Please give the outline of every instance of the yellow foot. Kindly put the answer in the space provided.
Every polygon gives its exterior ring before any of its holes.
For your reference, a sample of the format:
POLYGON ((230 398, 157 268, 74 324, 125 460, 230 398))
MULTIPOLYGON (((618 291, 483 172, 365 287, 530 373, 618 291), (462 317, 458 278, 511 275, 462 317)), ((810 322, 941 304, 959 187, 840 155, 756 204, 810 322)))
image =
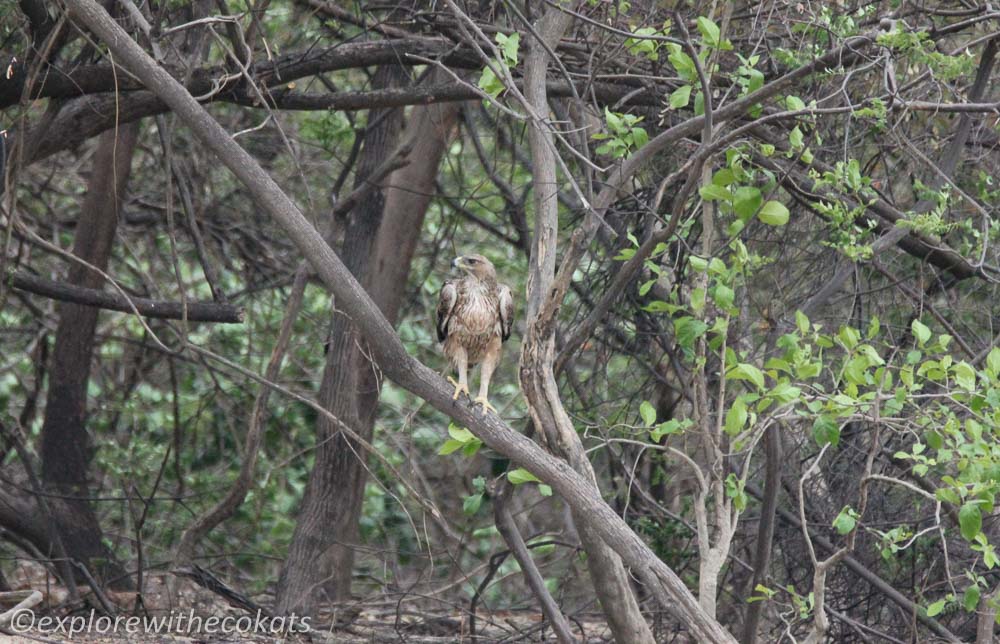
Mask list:
POLYGON ((483 397, 477 397, 474 402, 481 405, 481 413, 486 416, 487 410, 498 413, 496 409, 489 403, 487 398, 483 397))
POLYGON ((454 385, 455 389, 453 396, 453 400, 458 400, 460 393, 464 393, 468 396, 470 395, 469 391, 468 386, 457 381, 450 377, 446 378, 450 383, 454 385))

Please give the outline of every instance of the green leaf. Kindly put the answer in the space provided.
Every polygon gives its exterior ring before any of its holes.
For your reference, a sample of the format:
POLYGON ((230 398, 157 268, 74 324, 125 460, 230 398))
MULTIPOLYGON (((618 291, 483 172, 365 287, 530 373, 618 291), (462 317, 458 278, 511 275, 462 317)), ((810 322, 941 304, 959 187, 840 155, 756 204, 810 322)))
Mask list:
POLYGON ((786 382, 781 382, 768 393, 768 396, 774 399, 778 404, 782 405, 790 403, 799 399, 801 395, 801 389, 786 382))
POLYGON ((466 497, 463 503, 463 512, 467 515, 473 515, 480 509, 483 498, 483 493, 471 495, 466 497))
POLYGON ((681 46, 675 43, 668 43, 667 47, 670 52, 668 59, 669 61, 681 77, 689 81, 695 81, 697 74, 693 59, 686 53, 682 50, 681 46))
POLYGON ((801 148, 804 143, 804 139, 803 134, 797 125, 789 134, 789 142, 792 148, 797 150, 801 148))
POLYGON ((950 488, 943 487, 937 489, 935 492, 935 497, 939 500, 951 503, 955 505, 960 505, 961 500, 957 492, 950 488))
POLYGON ((641 127, 635 127, 631 130, 633 146, 637 149, 643 147, 648 142, 649 138, 645 129, 641 127))
POLYGON ((866 358, 858 357, 849 361, 845 364, 843 372, 847 382, 857 385, 863 385, 867 383, 866 372, 868 366, 866 358))
POLYGON ((927 341, 931 338, 931 330, 918 319, 914 319, 911 325, 911 328, 914 336, 918 341, 921 346, 925 345, 927 341))
POLYGON ((810 323, 808 317, 798 309, 795 314, 796 322, 797 327, 800 333, 804 335, 808 332, 810 327, 810 323))
POLYGON ((635 252, 635 248, 625 247, 613 259, 617 260, 626 261, 630 259, 634 256, 635 252))
POLYGON ((822 362, 818 361, 803 364, 796 367, 796 374, 799 378, 806 379, 813 378, 819 375, 822 371, 822 362))
POLYGON ((758 583, 754 589, 754 593, 760 593, 754 595, 747 599, 747 603, 751 603, 759 601, 765 601, 774 596, 778 592, 758 583))
POLYGON ((992 546, 987 545, 983 551, 983 562, 986 567, 991 570, 999 564, 1000 564, 1000 558, 998 558, 992 546))
POLYGON ((851 507, 845 506, 840 512, 833 522, 833 526, 840 535, 845 535, 854 530, 857 524, 858 515, 851 507))
POLYGON ((471 431, 465 428, 461 428, 453 424, 449 424, 448 432, 451 438, 464 444, 476 439, 476 438, 471 431))
POLYGON ((987 356, 986 361, 987 371, 995 377, 1000 374, 1000 347, 993 347, 987 356))
POLYGON ((551 486, 544 484, 539 484, 537 489, 542 497, 548 497, 552 496, 553 492, 551 486))
POLYGON ((726 379, 733 379, 746 380, 752 382, 759 389, 764 389, 764 374, 756 367, 746 363, 741 363, 728 372, 726 379))
POLYGON ((605 111, 606 122, 612 131, 621 132, 624 128, 623 122, 620 115, 611 111, 606 106, 605 111))
POLYGON ((980 532, 982 527, 982 515, 977 501, 971 501, 964 504, 960 509, 959 514, 960 530, 963 537, 969 541, 973 541, 980 532))
POLYGON ((974 391, 976 387, 976 373, 974 368, 964 360, 953 366, 953 370, 956 382, 959 386, 968 391, 974 391))
POLYGON ((725 187, 730 185, 736 181, 736 177, 734 172, 731 168, 724 167, 713 174, 712 183, 721 186, 725 187))
POLYGON ((650 427, 656 424, 656 419, 657 413, 652 404, 647 401, 643 401, 640 406, 639 412, 645 426, 650 427))
POLYGON ((842 326, 839 331, 837 336, 848 350, 853 349, 859 342, 861 337, 858 330, 849 326, 842 326))
POLYGON ((713 21, 706 17, 700 16, 697 20, 697 26, 706 44, 713 47, 718 47, 720 43, 720 38, 721 34, 718 26, 713 21))
POLYGON ((650 432, 651 440, 655 443, 659 443, 663 436, 673 434, 678 432, 682 429, 681 424, 677 419, 671 419, 660 424, 650 432))
POLYGON ((789 212, 787 208, 779 202, 771 200, 765 203, 761 208, 758 217, 765 224, 773 226, 781 226, 787 223, 789 219, 789 212))
POLYGON ((516 65, 518 60, 519 38, 519 33, 515 32, 508 36, 498 32, 495 37, 496 42, 500 45, 502 54, 506 62, 511 66, 516 65))
POLYGON ((438 455, 448 455, 464 447, 465 443, 460 441, 452 440, 447 440, 438 451, 438 455))
POLYGON ((868 366, 881 366, 885 364, 884 360, 872 346, 867 344, 859 347, 859 351, 867 360, 868 366))
POLYGON ((477 85, 487 94, 496 99, 505 89, 504 85, 496 76, 492 69, 488 66, 484 68, 477 85))
POLYGON ((744 482, 733 473, 730 473, 725 480, 725 493, 727 497, 733 499, 733 505, 738 511, 742 511, 746 508, 747 500, 745 489, 744 482))
POLYGON ((708 201, 724 200, 728 201, 733 197, 727 188, 714 184, 708 184, 703 186, 699 189, 699 193, 703 200, 708 201))
POLYGON ((978 584, 972 584, 965 590, 963 597, 963 606, 966 612, 973 612, 978 606, 980 598, 980 590, 978 584))
POLYGON ((724 273, 726 270, 726 266, 725 262, 721 259, 717 257, 713 257, 709 262, 708 267, 709 272, 718 275, 724 273))
POLYGON ((731 407, 727 413, 725 421, 725 432, 731 436, 734 436, 740 432, 746 423, 748 416, 747 408, 745 403, 742 398, 736 398, 731 407))
POLYGON ((707 324, 700 320, 688 316, 684 316, 674 320, 675 336, 678 343, 682 348, 693 349, 695 340, 704 334, 708 328, 707 324))
POLYGON ((805 103, 799 97, 795 96, 788 96, 785 101, 787 110, 796 111, 804 110, 806 107, 805 103))
POLYGON ((870 322, 866 334, 866 338, 870 339, 874 337, 879 333, 880 327, 880 322, 878 316, 873 316, 870 322))
POLYGON ((751 186, 741 186, 736 191, 733 198, 734 206, 734 210, 741 219, 749 219, 757 210, 761 205, 763 199, 759 189, 751 186))
POLYGON ((679 109, 685 107, 689 104, 692 90, 692 85, 684 85, 671 93, 669 100, 669 106, 674 109, 679 109))
POLYGON ((508 472, 507 477, 510 483, 514 485, 518 485, 531 482, 540 483, 541 481, 537 477, 527 470, 523 468, 518 468, 508 472))
POLYGON ((713 297, 718 306, 724 309, 727 309, 733 306, 735 295, 734 290, 723 284, 717 284, 715 288, 713 297))
POLYGON ((934 617, 941 613, 946 605, 946 600, 942 599, 935 602, 931 604, 927 607, 927 617, 934 617))
POLYGON ((700 313, 704 310, 706 294, 704 288, 700 287, 697 287, 691 290, 690 301, 692 310, 696 313, 700 313))
POLYGON ((812 431, 813 438, 820 447, 830 443, 834 448, 839 444, 840 432, 840 426, 834 419, 829 416, 820 415, 816 418, 813 424, 812 431))

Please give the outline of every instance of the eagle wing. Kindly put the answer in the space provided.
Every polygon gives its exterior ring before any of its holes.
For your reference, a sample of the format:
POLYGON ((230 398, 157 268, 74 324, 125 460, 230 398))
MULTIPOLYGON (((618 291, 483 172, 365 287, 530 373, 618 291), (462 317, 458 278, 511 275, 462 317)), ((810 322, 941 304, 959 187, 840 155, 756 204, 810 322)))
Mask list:
POLYGON ((502 342, 506 341, 510 336, 512 328, 514 313, 514 303, 512 293, 510 287, 500 283, 498 290, 498 309, 502 342))
POLYGON ((458 289, 456 284, 452 281, 446 281, 441 288, 436 314, 436 326, 438 341, 443 342, 448 334, 448 328, 458 300, 458 289))

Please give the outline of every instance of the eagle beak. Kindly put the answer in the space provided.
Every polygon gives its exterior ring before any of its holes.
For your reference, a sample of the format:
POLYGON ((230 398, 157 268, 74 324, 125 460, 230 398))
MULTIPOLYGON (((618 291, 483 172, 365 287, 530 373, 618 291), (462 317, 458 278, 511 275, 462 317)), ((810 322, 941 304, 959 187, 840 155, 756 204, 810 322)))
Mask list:
POLYGON ((462 268, 463 266, 462 262, 464 258, 460 256, 453 259, 452 263, 452 267, 455 268, 462 268))

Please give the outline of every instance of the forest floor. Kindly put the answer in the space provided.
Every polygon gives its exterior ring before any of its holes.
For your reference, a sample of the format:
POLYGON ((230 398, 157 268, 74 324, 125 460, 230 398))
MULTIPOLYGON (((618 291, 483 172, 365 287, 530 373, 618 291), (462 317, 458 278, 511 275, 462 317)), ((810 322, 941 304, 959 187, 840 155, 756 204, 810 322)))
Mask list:
MULTIPOLYGON (((15 618, 14 622, 0 632, 0 643, 75 642, 94 644, 133 642, 142 644, 177 643, 319 643, 403 642, 418 644, 472 641, 468 611, 430 612, 384 605, 367 607, 356 605, 338 615, 321 615, 319 620, 334 627, 309 622, 312 630, 303 634, 302 622, 287 622, 285 630, 272 623, 252 599, 240 595, 215 578, 207 580, 160 573, 147 575, 141 607, 136 608, 136 594, 107 592, 98 598, 87 588, 80 589, 81 599, 69 602, 67 590, 55 583, 44 567, 26 561, 9 580, 15 590, 39 589, 44 601, 15 618), (108 605, 117 616, 109 617, 108 605), (174 594, 169 593, 169 584, 174 584, 174 594)), ((505 641, 535 642, 554 641, 552 631, 544 626, 542 615, 536 611, 480 610, 475 624, 478 644, 505 641)), ((572 620, 583 642, 608 642, 611 638, 603 619, 595 614, 572 620)))

